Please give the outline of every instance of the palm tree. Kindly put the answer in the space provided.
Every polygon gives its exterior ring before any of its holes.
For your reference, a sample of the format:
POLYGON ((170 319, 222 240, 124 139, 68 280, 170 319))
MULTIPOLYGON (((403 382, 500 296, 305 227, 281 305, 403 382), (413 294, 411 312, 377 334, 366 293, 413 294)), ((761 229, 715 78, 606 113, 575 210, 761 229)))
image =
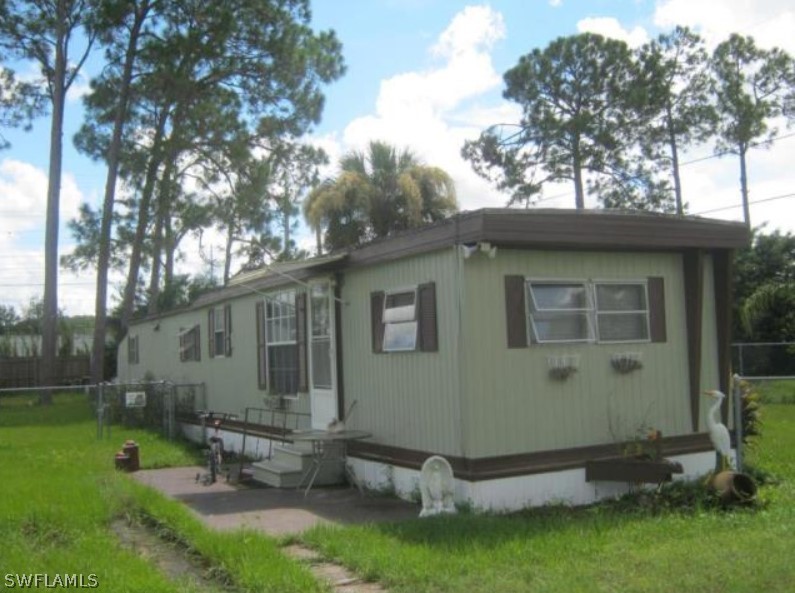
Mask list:
POLYGON ((333 250, 357 245, 367 241, 443 219, 458 210, 454 184, 449 175, 440 168, 423 165, 415 154, 407 149, 399 150, 383 141, 372 141, 366 151, 351 151, 341 158, 339 175, 322 183, 311 192, 304 204, 304 217, 319 237, 323 231, 326 250, 333 250))

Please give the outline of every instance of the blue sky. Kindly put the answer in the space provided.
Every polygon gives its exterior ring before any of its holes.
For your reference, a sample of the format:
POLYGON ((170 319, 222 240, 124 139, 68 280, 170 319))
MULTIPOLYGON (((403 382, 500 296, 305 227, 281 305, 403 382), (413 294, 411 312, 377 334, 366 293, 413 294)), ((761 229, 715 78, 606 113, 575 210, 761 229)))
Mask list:
MULTIPOLYGON (((459 155, 461 145, 488 125, 501 121, 516 121, 517 107, 501 99, 502 74, 524 54, 560 36, 588 30, 623 39, 635 46, 680 23, 700 31, 710 45, 718 42, 734 31, 753 35, 762 46, 779 45, 795 55, 795 7, 790 0, 774 0, 752 3, 742 0, 496 0, 486 3, 445 0, 315 0, 312 4, 314 27, 337 31, 348 67, 346 75, 326 89, 326 107, 322 122, 306 139, 327 150, 333 162, 323 173, 334 175, 336 159, 347 150, 363 148, 370 139, 381 139, 410 148, 428 163, 445 168, 455 179, 462 209, 503 206, 506 200, 475 175, 459 155)), ((13 147, 0 153, 0 303, 21 307, 42 291, 44 222, 49 123, 46 118, 37 121, 31 133, 5 132, 13 147)), ((739 221, 739 199, 737 162, 728 158, 699 161, 682 170, 690 212, 739 221)), ((62 205, 62 222, 75 215, 80 201, 98 202, 104 188, 105 168, 76 153, 70 141, 82 118, 79 96, 88 87, 86 77, 77 83, 67 107, 62 205)), ((795 169, 791 166, 795 137, 781 139, 769 151, 755 150, 749 160, 752 200, 765 200, 795 192, 795 169)), ((60 306, 72 314, 93 312, 93 273, 72 274, 61 270, 60 306)), ((752 205, 753 224, 769 221, 769 228, 795 231, 795 197, 786 197, 752 205)), ((545 188, 543 207, 573 207, 573 191, 567 184, 545 188)), ((185 245, 182 270, 195 271, 204 265, 196 256, 196 244, 191 238, 185 245)), ((60 240, 60 253, 71 251, 73 240, 64 227, 60 240)), ((706 145, 685 156, 688 161, 708 156, 714 148, 706 145)), ((311 238, 306 234, 301 241, 311 246, 311 238)), ((89 64, 96 70, 98 59, 89 64)))

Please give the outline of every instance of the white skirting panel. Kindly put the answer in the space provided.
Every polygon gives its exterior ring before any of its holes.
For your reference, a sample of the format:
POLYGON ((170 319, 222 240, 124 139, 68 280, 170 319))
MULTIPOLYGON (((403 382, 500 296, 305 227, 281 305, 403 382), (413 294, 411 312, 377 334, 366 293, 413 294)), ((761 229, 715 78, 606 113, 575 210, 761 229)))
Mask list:
MULTIPOLYGON (((623 495, 629 491, 629 484, 609 481, 586 482, 584 468, 473 482, 455 479, 455 504, 468 506, 477 511, 505 512, 549 504, 583 505, 623 495)), ((403 499, 419 501, 419 471, 351 457, 347 462, 363 485, 374 490, 392 492, 403 499)), ((682 464, 685 473, 673 476, 678 480, 695 480, 714 469, 715 457, 713 451, 672 457, 671 459, 682 464)))

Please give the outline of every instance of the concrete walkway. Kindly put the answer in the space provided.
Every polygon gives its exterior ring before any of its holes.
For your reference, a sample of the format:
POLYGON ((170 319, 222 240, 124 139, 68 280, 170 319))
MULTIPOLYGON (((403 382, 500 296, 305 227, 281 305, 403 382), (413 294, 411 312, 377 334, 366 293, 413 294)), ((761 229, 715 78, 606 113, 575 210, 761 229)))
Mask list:
POLYGON ((227 484, 223 480, 207 486, 196 482, 196 475, 205 471, 201 466, 137 471, 131 474, 133 478, 185 503, 209 526, 218 529, 234 529, 243 527, 261 530, 271 535, 296 534, 320 523, 335 523, 394 522, 418 517, 420 506, 388 497, 360 496, 356 489, 339 487, 331 488, 314 488, 306 498, 301 491, 227 484))

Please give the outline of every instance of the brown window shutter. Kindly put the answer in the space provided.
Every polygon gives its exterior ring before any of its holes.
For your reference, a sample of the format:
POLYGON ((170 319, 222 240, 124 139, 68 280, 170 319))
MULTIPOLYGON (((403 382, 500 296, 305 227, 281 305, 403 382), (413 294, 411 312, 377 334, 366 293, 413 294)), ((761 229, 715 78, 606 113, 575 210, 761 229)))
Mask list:
POLYGON ((308 367, 307 344, 307 293, 298 293, 295 298, 296 314, 296 320, 298 359, 298 391, 303 392, 308 391, 308 367))
POLYGON ((209 358, 213 358, 215 355, 215 346, 214 342, 215 334, 215 312, 214 308, 210 308, 208 312, 208 346, 209 358))
POLYGON ((383 310, 385 295, 383 291, 371 293, 371 327, 372 349, 373 353, 383 353, 384 326, 383 319, 383 310))
POLYGON ((662 343, 667 341, 665 304, 664 285, 664 281, 663 277, 649 277, 647 280, 648 292, 648 296, 650 335, 651 342, 662 343))
POLYGON ((224 334, 225 356, 231 357, 232 353, 232 341, 231 336, 232 332, 232 328, 231 305, 227 304, 224 308, 224 334))
POLYGON ((200 334, 200 325, 198 324, 194 327, 195 335, 194 344, 195 356, 194 361, 200 361, 201 359, 200 334))
POLYGON ((505 296, 506 316, 507 344, 508 348, 522 348, 527 347, 528 343, 527 338, 527 316, 525 302, 525 280, 523 276, 515 275, 505 276, 505 296))
POLYGON ((437 311, 435 285, 434 281, 429 283, 423 284, 418 287, 418 301, 419 307, 418 312, 419 350, 426 352, 438 352, 437 311))
POLYGON ((260 301, 256 303, 255 311, 256 315, 257 357, 258 387, 263 390, 268 388, 267 349, 264 302, 260 301))

